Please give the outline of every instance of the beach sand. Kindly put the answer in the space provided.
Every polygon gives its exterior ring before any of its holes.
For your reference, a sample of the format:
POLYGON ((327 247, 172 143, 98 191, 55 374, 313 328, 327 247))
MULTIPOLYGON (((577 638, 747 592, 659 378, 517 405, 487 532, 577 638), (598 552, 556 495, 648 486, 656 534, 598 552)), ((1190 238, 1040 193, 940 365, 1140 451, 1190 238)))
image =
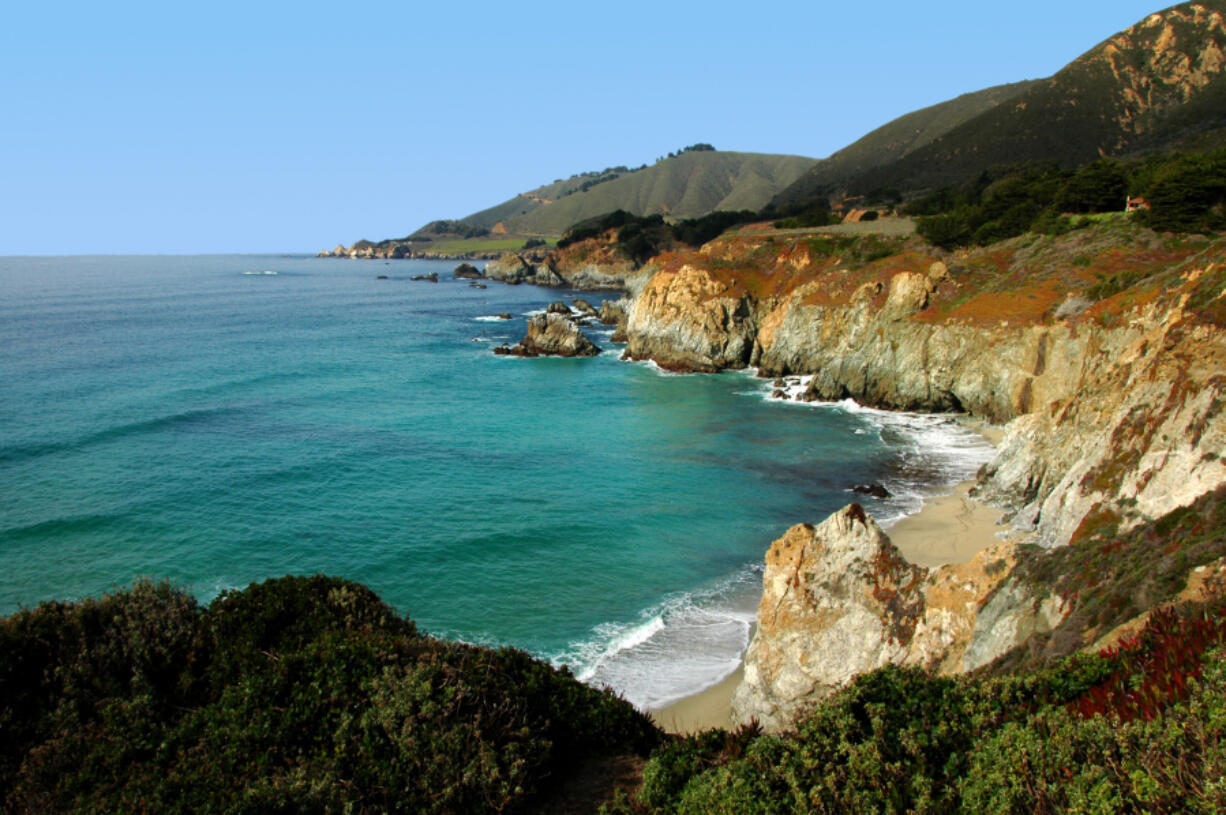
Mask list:
POLYGON ((919 513, 904 518, 885 531, 900 552, 912 563, 926 567, 934 567, 950 563, 963 563, 972 559, 980 550, 1000 541, 995 535, 1007 528, 998 524, 1004 513, 970 498, 968 494, 975 482, 967 481, 958 485, 953 494, 926 499, 919 513))
POLYGON ((739 667, 731 675, 717 685, 650 713, 657 726, 670 733, 687 734, 717 728, 732 729, 731 710, 733 693, 743 677, 743 667, 739 667))
MULTIPOLYGON (((920 512, 903 519, 885 531, 903 555, 914 564, 929 567, 968 561, 982 549, 999 541, 996 535, 1006 528, 997 524, 1004 513, 971 499, 968 494, 975 482, 967 481, 960 484, 948 495, 926 498, 920 512)), ((717 685, 658 710, 650 712, 657 725, 667 732, 686 734, 719 727, 731 728, 731 703, 733 694, 743 675, 743 667, 717 685)), ((989 427, 974 428, 995 444, 999 444, 999 432, 988 434, 989 427)))

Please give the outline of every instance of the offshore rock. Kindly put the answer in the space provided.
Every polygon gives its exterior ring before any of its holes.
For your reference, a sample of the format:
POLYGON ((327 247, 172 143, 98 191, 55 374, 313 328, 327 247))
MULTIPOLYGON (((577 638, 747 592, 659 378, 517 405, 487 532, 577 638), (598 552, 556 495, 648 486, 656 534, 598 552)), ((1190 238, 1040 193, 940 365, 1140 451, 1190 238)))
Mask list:
POLYGON ((1007 574, 1014 556, 1011 544, 990 546, 969 563, 928 569, 909 563, 858 504, 850 504, 816 527, 803 524, 794 527, 772 545, 766 557, 763 595, 758 611, 758 628, 745 656, 744 679, 734 693, 733 714, 736 721, 758 720, 769 731, 787 730, 803 708, 820 700, 862 673, 890 664, 912 665, 943 673, 958 672, 975 628, 978 606, 1007 574))
POLYGON ((628 337, 627 327, 628 313, 631 302, 628 298, 623 297, 615 301, 609 300, 604 301, 601 305, 598 320, 605 325, 612 325, 616 327, 610 341, 615 342, 626 342, 628 337))
POLYGON ((461 263, 453 270, 453 277, 457 279, 479 279, 484 276, 477 268, 467 263, 461 263))
POLYGON ((554 313, 547 313, 534 316, 528 320, 527 335, 515 346, 501 346, 493 350, 495 354, 529 357, 533 357, 546 355, 568 357, 591 357, 600 354, 600 348, 590 341, 571 320, 564 316, 554 313))

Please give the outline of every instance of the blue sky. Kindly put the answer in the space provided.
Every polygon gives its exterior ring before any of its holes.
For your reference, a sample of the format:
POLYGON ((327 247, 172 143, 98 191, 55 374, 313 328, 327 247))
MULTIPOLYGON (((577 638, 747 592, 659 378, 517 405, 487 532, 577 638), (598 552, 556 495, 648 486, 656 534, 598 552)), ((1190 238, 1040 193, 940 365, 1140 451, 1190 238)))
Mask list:
POLYGON ((404 235, 433 218, 460 217, 561 176, 617 164, 638 165, 699 140, 723 149, 825 156, 900 114, 990 85, 1050 75, 1090 47, 1162 6, 1134 0, 1033 0, 1027 3, 802 2, 724 3, 360 3, 66 3, 13 0, 0 16, 0 254, 294 252, 404 235))

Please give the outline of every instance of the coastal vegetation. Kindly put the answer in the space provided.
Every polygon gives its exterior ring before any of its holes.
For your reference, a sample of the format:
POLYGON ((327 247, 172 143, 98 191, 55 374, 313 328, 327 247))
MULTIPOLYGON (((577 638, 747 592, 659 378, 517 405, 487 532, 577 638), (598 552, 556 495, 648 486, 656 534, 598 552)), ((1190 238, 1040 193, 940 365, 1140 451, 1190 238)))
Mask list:
POLYGON ((0 799, 5 813, 95 812, 535 812, 580 762, 646 754, 661 737, 647 718, 613 695, 584 686, 569 675, 512 649, 491 650, 431 639, 360 584, 327 577, 287 577, 225 593, 204 607, 180 588, 150 583, 78 603, 47 603, 0 620, 0 731, 0 799))
POLYGON ((944 187, 907 203, 905 213, 920 217, 916 230, 930 242, 945 249, 971 245, 984 246, 1031 231, 1058 235, 1091 222, 1082 215, 1101 213, 1124 213, 1126 202, 1143 199, 1134 217, 1157 231, 1188 232, 1212 232, 1226 227, 1226 148, 1211 152, 1156 155, 1126 163, 1103 158, 1073 171, 1048 166, 984 171, 974 181, 956 188, 944 187))
MULTIPOLYGON (((0 788, 5 812, 92 811, 227 812, 464 812, 597 811, 628 813, 1219 811, 1226 803, 1226 600, 1212 581, 1198 601, 1158 609, 1139 633, 1095 654, 1077 654, 1025 671, 994 669, 952 679, 894 666, 870 672, 802 715, 791 732, 767 736, 755 725, 668 738, 624 702, 512 649, 490 650, 432 640, 358 584, 332 578, 288 577, 226 593, 205 607, 173 586, 147 583, 79 604, 49 603, 0 621, 6 659, 0 677, 0 718, 7 736, 0 748, 0 788), (637 768, 632 791, 583 784, 604 765, 627 759, 637 768), (556 810, 553 802, 576 782, 587 797, 556 810)), ((1147 530, 1169 544, 1187 529, 1177 520, 1147 530)), ((1216 514, 1202 533, 1221 541, 1226 534, 1216 514)))

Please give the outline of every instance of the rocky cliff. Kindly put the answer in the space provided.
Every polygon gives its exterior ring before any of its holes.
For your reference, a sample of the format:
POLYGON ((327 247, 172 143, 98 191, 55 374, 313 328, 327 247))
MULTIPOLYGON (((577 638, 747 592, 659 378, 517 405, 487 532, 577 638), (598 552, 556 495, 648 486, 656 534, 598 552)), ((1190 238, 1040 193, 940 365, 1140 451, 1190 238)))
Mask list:
POLYGON ((772 545, 767 554, 763 596, 757 613, 758 627, 745 658, 745 677, 734 696, 734 717, 741 722, 756 719, 770 730, 787 729, 801 708, 834 691, 855 675, 890 664, 912 665, 947 673, 962 670, 961 657, 971 644, 978 606, 1012 564, 1013 548, 1008 543, 987 548, 970 563, 929 570, 907 562, 873 520, 854 503, 832 515, 819 526, 796 525, 772 545))
MULTIPOLYGON (((1008 510, 1014 534, 1047 550, 1081 542, 1105 528, 1122 531, 1160 518, 1226 483, 1226 423, 1222 411, 1226 372, 1226 240, 1159 236, 1120 221, 1059 238, 1029 236, 981 250, 943 256, 915 241, 725 237, 694 253, 659 257, 629 311, 627 355, 673 369, 709 371, 753 365, 764 375, 801 374, 811 376, 804 399, 846 399, 891 409, 961 411, 1009 425, 997 456, 979 475, 978 496, 1008 510)), ((951 574, 925 571, 902 561, 870 520, 849 508, 816 528, 797 526, 771 548, 758 633, 747 657, 746 679, 737 696, 737 711, 781 727, 797 706, 864 671, 891 662, 955 672, 985 666, 1031 638, 1061 624, 1076 602, 1001 568, 963 564, 959 569, 979 569, 958 604, 933 601, 951 574), (940 608, 941 625, 929 621, 930 610, 940 608)))
POLYGON ((806 399, 852 399, 868 405, 900 410, 961 411, 1010 425, 1000 452, 984 473, 978 494, 1014 512, 1013 525, 1047 547, 1067 543, 1089 514, 1111 512, 1123 518, 1157 517, 1226 481, 1226 465, 1218 457, 1226 430, 1220 411, 1226 368, 1226 334, 1219 323, 1225 241, 1175 241, 1119 225, 1060 239, 1028 237, 986 249, 944 258, 913 243, 899 243, 887 257, 865 260, 854 243, 832 246, 807 240, 760 242, 737 238, 713 242, 698 253, 662 257, 633 303, 627 319, 628 357, 654 360, 664 368, 705 371, 756 366, 762 375, 810 374, 806 399))

